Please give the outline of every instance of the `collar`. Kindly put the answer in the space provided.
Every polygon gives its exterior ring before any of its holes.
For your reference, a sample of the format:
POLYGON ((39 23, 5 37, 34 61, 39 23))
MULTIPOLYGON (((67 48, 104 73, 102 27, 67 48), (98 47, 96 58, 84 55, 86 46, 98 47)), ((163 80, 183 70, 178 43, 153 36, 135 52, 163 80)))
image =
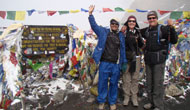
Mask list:
POLYGON ((135 29, 133 30, 130 29, 129 32, 135 33, 137 31, 135 29))
POLYGON ((110 32, 117 33, 119 33, 119 30, 116 31, 116 32, 112 30, 111 29, 110 27, 110 32))
POLYGON ((159 24, 158 24, 155 26, 150 27, 149 25, 149 29, 151 30, 153 30, 157 29, 157 28, 159 24))

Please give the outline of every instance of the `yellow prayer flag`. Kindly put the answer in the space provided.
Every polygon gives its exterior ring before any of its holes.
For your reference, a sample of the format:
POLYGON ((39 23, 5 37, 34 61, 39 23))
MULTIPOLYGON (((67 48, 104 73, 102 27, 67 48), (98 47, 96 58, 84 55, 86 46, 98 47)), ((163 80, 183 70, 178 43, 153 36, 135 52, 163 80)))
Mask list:
POLYGON ((136 12, 136 10, 131 9, 127 9, 124 11, 131 12, 136 12))
POLYGON ((181 34, 177 36, 179 37, 177 38, 185 38, 185 36, 181 34))
POLYGON ((179 71, 179 67, 177 66, 176 72, 174 74, 175 77, 178 76, 179 71))
POLYGON ((186 59, 184 60, 189 61, 189 52, 190 51, 186 50, 186 59))
POLYGON ((86 58, 86 54, 83 52, 85 51, 82 52, 81 61, 85 60, 83 59, 86 58))
POLYGON ((183 17, 186 18, 190 18, 190 11, 183 11, 183 17))
POLYGON ((75 69, 74 69, 70 71, 69 74, 70 75, 74 77, 76 76, 76 74, 77 70, 75 69))
POLYGON ((22 21, 26 19, 25 18, 26 12, 24 11, 16 11, 15 21, 16 20, 22 21))
POLYGON ((80 50, 76 56, 77 58, 77 61, 80 61, 80 50))
POLYGON ((82 42, 85 47, 85 42, 86 41, 82 42))
POLYGON ((81 34, 80 36, 80 40, 84 39, 84 34, 81 34))
POLYGON ((80 12, 80 10, 70 10, 70 13, 76 13, 80 12))

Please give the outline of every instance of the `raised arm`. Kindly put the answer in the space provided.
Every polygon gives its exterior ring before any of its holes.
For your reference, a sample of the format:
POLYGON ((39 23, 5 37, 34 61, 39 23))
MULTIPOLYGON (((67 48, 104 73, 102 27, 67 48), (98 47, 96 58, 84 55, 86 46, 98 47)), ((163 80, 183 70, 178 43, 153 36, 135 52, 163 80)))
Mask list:
POLYGON ((89 19, 88 17, 90 25, 92 29, 97 35, 99 37, 101 30, 102 27, 97 25, 97 24, 93 15, 92 14, 94 10, 95 6, 94 5, 90 5, 89 10, 89 19))
POLYGON ((170 39, 169 39, 172 44, 173 44, 177 43, 178 39, 178 37, 174 27, 173 26, 173 22, 170 18, 168 21, 168 25, 170 30, 169 29, 170 33, 170 39))

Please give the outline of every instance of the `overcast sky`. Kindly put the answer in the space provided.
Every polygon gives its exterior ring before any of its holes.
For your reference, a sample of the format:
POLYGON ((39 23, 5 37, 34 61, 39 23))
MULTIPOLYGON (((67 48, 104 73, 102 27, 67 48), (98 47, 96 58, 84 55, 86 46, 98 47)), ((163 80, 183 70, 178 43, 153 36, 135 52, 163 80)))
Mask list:
MULTIPOLYGON (((96 6, 94 10, 102 10, 102 8, 109 8, 113 9, 117 7, 120 7, 124 9, 130 8, 129 7, 134 0, 0 0, 0 11, 24 11, 33 9, 38 10, 44 11, 51 10, 59 11, 68 10, 75 10, 83 8, 86 9, 92 4, 96 6)), ((24 21, 16 21, 4 19, 0 18, 0 27, 6 27, 12 24, 13 23, 22 23, 28 25, 60 25, 73 24, 81 29, 86 30, 90 29, 90 26, 88 20, 88 13, 81 12, 77 13, 72 13, 61 15, 60 16, 57 12, 55 15, 51 16, 47 16, 47 13, 42 14, 38 14, 37 11, 30 16, 26 15, 26 17, 24 21)), ((117 18, 122 19, 123 15, 124 17, 125 12, 108 12, 106 13, 94 12, 94 15, 98 24, 104 26, 109 26, 109 20, 112 18, 117 18)))

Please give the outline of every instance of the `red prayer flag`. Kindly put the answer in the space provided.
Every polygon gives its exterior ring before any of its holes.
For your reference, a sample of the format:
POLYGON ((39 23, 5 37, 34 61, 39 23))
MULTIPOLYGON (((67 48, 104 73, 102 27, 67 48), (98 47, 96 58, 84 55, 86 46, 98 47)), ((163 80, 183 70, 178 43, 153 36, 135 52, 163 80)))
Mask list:
POLYGON ((160 14, 161 15, 171 12, 171 11, 158 10, 158 11, 160 14))
POLYGON ((82 56, 82 52, 84 51, 80 51, 80 56, 82 56))
POLYGON ((84 53, 86 53, 86 48, 84 48, 84 53))
POLYGON ((47 15, 50 16, 54 15, 57 11, 47 11, 47 15))
POLYGON ((5 11, 0 11, 0 18, 1 16, 4 20, 5 19, 6 13, 5 11))
POLYGON ((114 11, 109 8, 103 8, 103 12, 112 12, 114 11))
POLYGON ((77 55, 79 51, 77 47, 76 49, 76 53, 77 55))
POLYGON ((12 63, 13 64, 16 66, 18 63, 17 59, 16 58, 15 53, 11 52, 10 56, 10 60, 12 63))
POLYGON ((82 76, 82 80, 84 80, 86 78, 86 74, 83 74, 82 76))
POLYGON ((78 61, 77 62, 77 57, 75 56, 74 55, 71 59, 73 66, 77 65, 78 61))

